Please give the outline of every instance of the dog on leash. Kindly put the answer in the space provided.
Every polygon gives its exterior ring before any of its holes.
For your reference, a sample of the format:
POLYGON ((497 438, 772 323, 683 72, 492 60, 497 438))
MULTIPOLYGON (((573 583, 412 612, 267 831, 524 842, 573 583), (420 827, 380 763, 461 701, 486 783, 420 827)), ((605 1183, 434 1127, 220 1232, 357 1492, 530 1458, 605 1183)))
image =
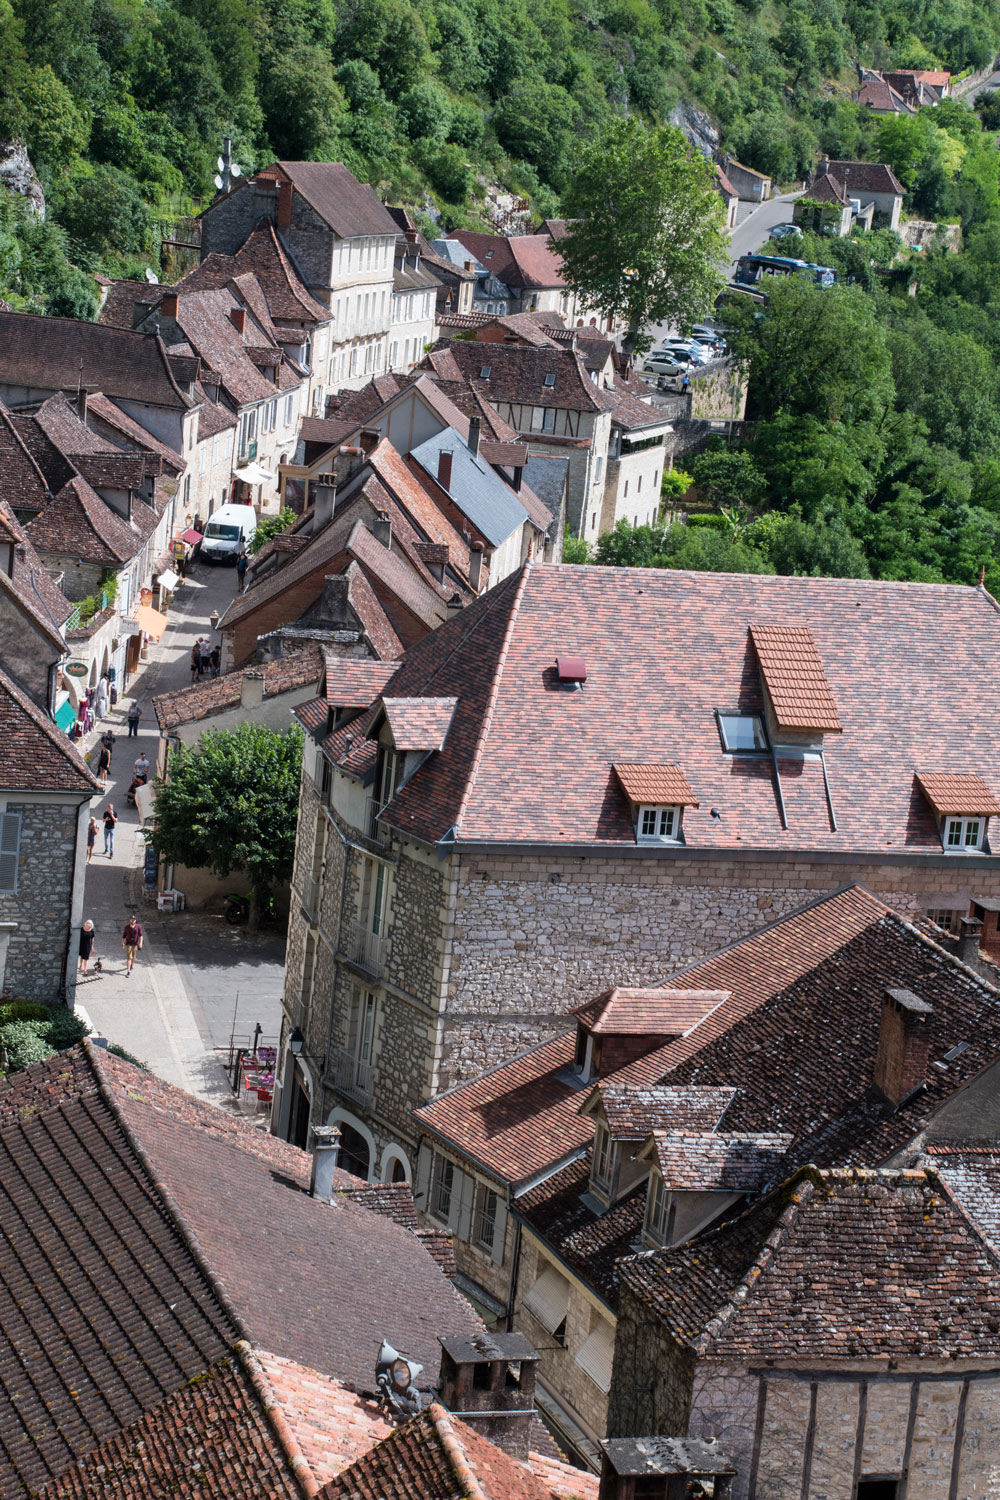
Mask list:
POLYGON ((101 958, 97 958, 94 965, 94 973, 101 973, 103 970, 103 963, 101 958))

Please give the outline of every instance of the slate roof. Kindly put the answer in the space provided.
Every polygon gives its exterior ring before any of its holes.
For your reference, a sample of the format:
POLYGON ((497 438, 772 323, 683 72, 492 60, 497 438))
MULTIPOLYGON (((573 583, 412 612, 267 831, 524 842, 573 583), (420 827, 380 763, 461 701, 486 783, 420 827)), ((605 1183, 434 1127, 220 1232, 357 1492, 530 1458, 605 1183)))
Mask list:
POLYGON ((524 482, 554 517, 558 515, 564 500, 570 460, 558 456, 533 454, 529 456, 523 475, 524 482))
POLYGON ((633 804, 690 806, 697 807, 699 803, 681 768, 673 764, 617 763, 613 768, 625 794, 633 804))
POLYGON ((101 791, 101 785, 89 770, 73 743, 35 703, 0 669, 0 787, 4 791, 62 791, 89 797, 101 791))
POLYGON ((444 488, 459 509, 490 544, 500 547, 529 517, 518 495, 494 470, 485 455, 473 453, 456 432, 447 427, 412 450, 411 456, 435 483, 440 484, 438 477, 439 454, 446 450, 452 454, 451 480, 444 488))
POLYGON ((1000 804, 981 776, 964 774, 917 772, 917 781, 934 810, 940 815, 955 814, 978 814, 987 816, 1000 814, 1000 804))
POLYGON ((657 1130, 652 1133, 651 1153, 658 1165, 666 1186, 672 1190, 719 1191, 746 1193, 757 1191, 780 1173, 782 1161, 792 1141, 792 1135, 777 1133, 740 1134, 707 1132, 697 1133, 681 1130, 657 1130))
MULTIPOLYGON (((527 564, 411 649, 389 691, 393 696, 456 696, 458 708, 446 751, 419 769, 392 802, 385 819, 401 831, 434 842, 456 825, 458 843, 635 845, 634 827, 613 766, 628 763, 680 764, 701 805, 684 814, 685 845, 649 857, 685 858, 685 848, 883 852, 914 859, 943 856, 938 822, 913 778, 932 744, 938 757, 992 783, 1000 754, 1000 689, 984 666, 1000 648, 1000 610, 984 591, 954 586, 527 564), (788 825, 782 826, 771 757, 724 754, 715 711, 762 713, 764 692, 748 627, 791 624, 811 632, 845 732, 825 752, 837 828, 833 830, 820 763, 777 760, 788 825), (589 676, 581 692, 566 693, 556 684, 555 657, 567 653, 584 657, 589 676), (665 715, 653 683, 670 695, 671 712, 665 715)), ((500 350, 533 357, 539 350, 500 350)))
POLYGON ((750 631, 763 677, 779 728, 794 731, 816 730, 842 732, 842 727, 831 689, 824 672, 822 660, 808 627, 756 625, 751 622, 750 631))
POLYGON ((736 1087, 706 1088, 690 1088, 662 1085, 644 1089, 619 1086, 611 1079, 598 1084, 596 1092, 599 1097, 611 1140, 645 1141, 654 1131, 712 1131, 716 1129, 737 1094, 736 1087))
POLYGON ((660 987, 647 989, 620 987, 608 991, 573 1011, 581 1024, 594 1035, 679 1036, 686 1034, 730 996, 728 990, 679 990, 660 987))
POLYGON ((259 170, 255 177, 290 181, 323 221, 341 238, 396 235, 397 225, 370 187, 358 181, 343 163, 282 160, 259 170))
POLYGON ((161 733, 168 733, 179 725, 202 720, 237 706, 241 702, 242 683, 249 670, 263 675, 265 699, 319 684, 325 679, 326 663, 319 646, 313 645, 257 666, 229 673, 153 699, 153 707, 161 733))
POLYGON ((967 1211, 996 1252, 1000 1255, 1000 1148, 995 1141, 935 1141, 927 1145, 926 1154, 918 1164, 933 1169, 946 1186, 954 1199, 967 1211))
POLYGON ((109 397, 182 411, 191 405, 191 399, 183 395, 171 372, 165 350, 158 336, 79 320, 0 311, 0 383, 37 389, 76 391, 80 383, 87 391, 99 390, 109 397))
POLYGON ((418 1125, 454 1144, 462 1152, 504 1180, 519 1182, 564 1156, 587 1145, 593 1135, 592 1123, 579 1115, 581 1091, 559 1076, 574 1063, 574 1033, 568 1032, 437 1097, 412 1113, 418 1125))
POLYGON ((476 382, 479 390, 489 401, 537 405, 579 411, 603 411, 616 404, 613 394, 599 389, 591 380, 580 354, 575 350, 554 345, 539 347, 509 344, 486 344, 473 340, 442 340, 427 353, 418 368, 438 371, 442 378, 476 382), (554 376, 554 384, 546 385, 546 376, 554 376), (481 373, 488 367, 489 375, 481 373))
POLYGON ((865 1358, 995 1359, 1000 1348, 997 1258, 937 1175, 926 1171, 817 1171, 808 1168, 738 1218, 682 1247, 637 1256, 620 1266, 620 1279, 662 1320, 676 1341, 701 1354, 731 1360, 766 1358, 775 1362, 826 1359, 855 1362, 865 1358))

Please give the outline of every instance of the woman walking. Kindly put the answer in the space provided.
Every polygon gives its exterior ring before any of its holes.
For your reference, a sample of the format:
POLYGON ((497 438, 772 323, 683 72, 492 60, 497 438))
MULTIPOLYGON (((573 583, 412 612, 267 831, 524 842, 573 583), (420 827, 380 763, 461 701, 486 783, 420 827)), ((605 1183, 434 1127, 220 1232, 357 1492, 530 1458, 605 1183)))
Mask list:
POLYGON ((87 863, 89 864, 92 860, 95 848, 98 829, 97 821, 92 815, 89 821, 87 833, 87 863))
POLYGON ((90 959, 92 955, 96 936, 96 931, 93 921, 89 919, 83 923, 80 936, 79 951, 79 962, 78 967, 81 975, 86 976, 90 959))
POLYGON ((111 763, 111 750, 102 738, 100 742, 97 765, 98 774, 103 785, 107 785, 107 778, 111 763))
POLYGON ((104 849, 109 858, 114 857, 115 827, 118 820, 114 810, 113 804, 109 802, 106 808, 103 819, 104 827, 104 849))

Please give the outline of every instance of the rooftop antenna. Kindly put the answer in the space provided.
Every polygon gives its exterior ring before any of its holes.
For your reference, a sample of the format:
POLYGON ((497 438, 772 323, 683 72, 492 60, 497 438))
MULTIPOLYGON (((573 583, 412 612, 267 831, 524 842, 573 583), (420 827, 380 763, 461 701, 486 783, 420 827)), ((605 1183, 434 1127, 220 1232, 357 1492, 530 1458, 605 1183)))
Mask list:
POLYGON ((232 160, 231 136, 225 136, 223 140, 223 148, 222 153, 217 159, 218 174, 214 178, 214 182, 217 189, 227 194, 231 191, 234 181, 242 175, 241 168, 232 160))
POLYGON ((151 285, 159 285, 159 279, 156 273, 151 268, 147 267, 144 272, 145 280, 151 285))

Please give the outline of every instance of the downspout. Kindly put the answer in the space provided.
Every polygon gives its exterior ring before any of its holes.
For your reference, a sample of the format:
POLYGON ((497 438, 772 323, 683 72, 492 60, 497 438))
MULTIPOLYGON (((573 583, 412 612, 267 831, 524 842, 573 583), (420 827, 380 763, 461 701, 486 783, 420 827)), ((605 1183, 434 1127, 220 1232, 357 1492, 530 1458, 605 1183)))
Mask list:
MULTIPOLYGON (((335 1002, 340 968, 338 957, 343 929, 349 867, 350 853, 353 846, 333 817, 328 817, 328 821, 335 829, 343 847, 344 855, 344 864, 336 946, 333 953, 333 979, 328 1016, 328 1029, 324 1069, 319 1080, 319 1085, 324 1093, 324 1107, 327 1086, 326 1079, 332 1056, 332 1038, 335 1002)), ((376 1164, 372 1161, 372 1171, 376 1164)))
MULTIPOLYGON (((505 1322, 507 1331, 512 1332, 521 1252, 522 1228, 520 1217, 514 1214, 514 1242, 511 1260, 511 1268, 509 1280, 505 1322)), ((512 1204, 510 1189, 508 1186, 507 1199, 508 1214, 511 1214, 512 1204)))

